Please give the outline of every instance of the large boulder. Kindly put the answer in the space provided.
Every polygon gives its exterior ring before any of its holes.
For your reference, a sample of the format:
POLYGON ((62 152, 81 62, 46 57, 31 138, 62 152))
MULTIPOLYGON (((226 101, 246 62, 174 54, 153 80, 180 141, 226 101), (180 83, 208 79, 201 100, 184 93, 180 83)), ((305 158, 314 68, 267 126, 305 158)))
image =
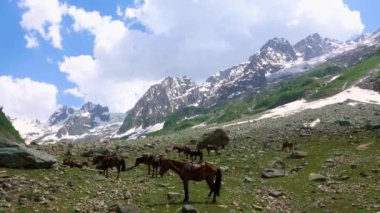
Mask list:
POLYGON ((41 168, 50 168, 57 162, 55 158, 45 153, 38 151, 34 149, 25 147, 25 145, 14 143, 7 142, 0 139, 0 167, 19 168, 34 168, 32 169, 41 168))
POLYGON ((230 140, 229 131, 221 128, 217 128, 219 129, 216 129, 212 132, 204 135, 204 138, 197 144, 197 148, 200 149, 205 148, 208 144, 220 146, 224 147, 224 146, 228 145, 228 144, 230 140))

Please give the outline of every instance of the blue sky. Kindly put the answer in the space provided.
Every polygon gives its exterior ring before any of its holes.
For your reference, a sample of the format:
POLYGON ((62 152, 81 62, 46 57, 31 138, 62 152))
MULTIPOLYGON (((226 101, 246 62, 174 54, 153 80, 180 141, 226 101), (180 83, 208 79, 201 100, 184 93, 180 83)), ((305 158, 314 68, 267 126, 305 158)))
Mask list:
POLYGON ((168 75, 187 75, 200 82, 217 71, 245 60, 268 39, 275 36, 285 37, 294 42, 311 33, 318 32, 325 36, 332 37, 344 40, 364 32, 372 32, 380 28, 380 14, 377 10, 380 6, 380 0, 343 0, 349 9, 344 7, 341 0, 334 0, 321 3, 314 1, 320 8, 294 3, 305 12, 304 16, 296 17, 294 8, 268 3, 247 3, 243 0, 219 2, 213 1, 159 1, 87 0, 45 0, 35 5, 32 0, 2 0, 0 4, 0 27, 2 31, 0 35, 0 84, 10 85, 0 92, 0 103, 11 116, 34 117, 44 119, 59 105, 70 105, 78 107, 86 101, 91 101, 109 106, 112 111, 124 112, 131 108, 137 100, 151 84, 156 82, 168 75), (289 20, 282 22, 281 14, 273 18, 264 14, 265 9, 280 7, 289 14, 289 20), (57 39, 57 33, 48 38, 49 26, 58 26, 62 49, 53 44, 53 37, 57 39), (59 6, 59 21, 54 21, 55 14, 44 15, 44 11, 49 11, 48 2, 59 6), (331 7, 332 14, 336 9, 336 17, 325 13, 322 18, 311 16, 310 12, 317 14, 324 13, 324 7, 331 7), (33 37, 38 45, 28 49, 25 36, 33 37), (30 19, 21 25, 23 15, 36 8, 38 12, 30 15, 30 19), (38 20, 46 20, 42 26, 46 35, 38 31, 38 20), (28 106, 13 109, 19 102, 28 106), (323 22, 340 27, 323 26, 323 22), (360 18, 355 14, 354 10, 360 11, 360 18), (121 13, 117 14, 117 7, 121 13), (97 14, 90 13, 97 10, 97 14), (45 8, 41 13, 40 8, 45 8))

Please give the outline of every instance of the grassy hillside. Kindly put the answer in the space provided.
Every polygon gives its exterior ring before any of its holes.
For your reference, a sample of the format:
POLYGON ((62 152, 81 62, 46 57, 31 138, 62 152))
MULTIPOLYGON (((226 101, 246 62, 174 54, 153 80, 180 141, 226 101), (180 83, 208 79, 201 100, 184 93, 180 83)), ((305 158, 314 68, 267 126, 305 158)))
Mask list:
POLYGON ((259 113, 302 98, 310 101, 330 96, 338 93, 354 84, 360 79, 367 75, 371 71, 379 66, 380 62, 380 50, 377 50, 374 55, 363 61, 349 68, 343 69, 327 63, 319 66, 313 70, 304 74, 301 74, 290 79, 272 85, 265 88, 258 94, 253 94, 248 97, 221 102, 208 109, 186 108, 166 117, 164 129, 156 134, 162 134, 191 127, 205 122, 209 124, 214 123, 221 123, 230 121, 259 113), (188 119, 183 118, 190 117, 195 115, 201 115, 188 119), (337 78, 333 81, 329 82, 333 77, 337 78))
MULTIPOLYGON (((379 167, 380 158, 378 152, 380 145, 378 138, 380 132, 358 132, 343 136, 313 135, 294 139, 297 149, 308 152, 306 158, 296 160, 287 158, 290 152, 280 152, 279 143, 275 144, 268 150, 262 150, 261 146, 253 140, 247 137, 235 141, 218 155, 205 156, 206 160, 224 168, 221 196, 216 204, 207 203, 208 188, 205 182, 190 182, 190 203, 202 212, 254 212, 262 209, 262 212, 334 212, 338 210, 342 212, 375 212, 379 210, 377 206, 379 199, 380 187, 379 182, 380 178, 379 167), (286 176, 272 179, 261 178, 261 171, 269 165, 275 158, 284 162, 286 166, 286 176), (327 177, 329 181, 321 182, 308 181, 309 173, 321 173, 327 177), (272 191, 284 194, 276 198, 271 195, 272 191), (367 148, 359 149, 360 145, 367 148)), ((87 212, 108 212, 115 204, 132 203, 138 205, 142 212, 176 212, 181 209, 183 196, 180 196, 174 204, 168 204, 167 197, 168 192, 182 193, 182 182, 178 176, 172 172, 161 178, 150 178, 147 174, 147 168, 144 164, 135 169, 121 173, 121 179, 116 181, 116 170, 110 170, 110 178, 98 180, 93 178, 98 176, 96 170, 61 167, 56 170, 21 170, 7 169, 7 174, 13 177, 21 177, 28 185, 20 187, 15 187, 8 193, 12 206, 10 211, 19 212, 87 212), (21 205, 20 199, 24 200, 21 205)), ((145 152, 156 153, 164 153, 164 149, 168 146, 168 141, 157 143, 152 149, 144 145, 146 141, 121 141, 113 145, 124 150, 129 146, 126 161, 127 166, 133 165, 135 158, 145 152)), ((105 144, 81 144, 71 149, 77 159, 83 159, 79 155, 84 149, 101 147, 105 144)), ((45 149, 49 150, 62 159, 68 147, 62 149, 46 146, 45 149)), ((168 157, 179 160, 185 158, 175 153, 167 153, 168 157)), ((149 143, 157 139, 153 138, 149 143)), ((172 135, 176 142, 176 137, 172 135)), ((112 147, 112 143, 107 146, 112 147)))
POLYGON ((23 139, 20 136, 18 132, 12 125, 10 121, 6 118, 5 114, 1 111, 0 112, 0 141, 1 139, 9 141, 14 141, 20 143, 24 143, 23 139))

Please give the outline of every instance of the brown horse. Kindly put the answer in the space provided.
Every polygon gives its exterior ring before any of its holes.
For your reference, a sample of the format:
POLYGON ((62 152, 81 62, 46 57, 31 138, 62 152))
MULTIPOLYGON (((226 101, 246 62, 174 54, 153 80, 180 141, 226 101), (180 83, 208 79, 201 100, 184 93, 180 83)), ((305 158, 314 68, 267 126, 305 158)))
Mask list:
POLYGON ((213 150, 217 156, 218 154, 218 149, 219 149, 217 145, 207 144, 206 147, 206 149, 208 153, 208 155, 210 155, 210 151, 213 150))
POLYGON ((81 168, 85 165, 87 164, 84 163, 80 164, 80 163, 70 158, 67 158, 63 160, 63 165, 67 165, 71 167, 69 168, 78 167, 76 168, 81 168))
POLYGON ((177 152, 180 157, 180 154, 181 152, 186 153, 186 151, 190 150, 190 147, 186 146, 175 146, 171 149, 174 151, 178 151, 177 152))
POLYGON ((137 167, 140 164, 144 164, 148 165, 148 175, 150 175, 151 168, 152 166, 152 177, 154 177, 154 174, 157 178, 158 174, 158 167, 160 166, 161 162, 162 159, 166 159, 162 156, 164 155, 155 156, 157 155, 148 154, 150 155, 145 154, 135 160, 135 165, 131 167, 133 168, 137 167))
POLYGON ((103 169, 103 176, 104 174, 107 178, 108 176, 108 168, 111 168, 116 167, 118 171, 117 178, 118 180, 120 172, 121 171, 126 171, 125 162, 123 158, 119 155, 98 155, 93 158, 93 164, 100 164, 99 168, 103 169))
POLYGON ((283 142, 282 147, 283 148, 280 150, 285 151, 287 150, 292 151, 294 147, 294 143, 288 141, 284 141, 286 142, 283 142))
POLYGON ((199 160, 202 161, 203 159, 203 154, 201 150, 195 149, 189 149, 185 151, 186 158, 188 158, 189 155, 191 160, 196 160, 197 158, 197 156, 199 156, 199 160))
POLYGON ((199 164, 190 164, 183 162, 176 161, 167 159, 162 161, 161 167, 159 172, 162 177, 169 169, 173 171, 179 175, 183 182, 184 189, 185 193, 185 197, 183 202, 188 202, 189 198, 188 191, 188 180, 200 181, 205 180, 210 188, 210 192, 208 195, 209 198, 213 193, 213 198, 212 202, 215 203, 216 201, 216 196, 220 196, 221 182, 222 176, 221 169, 217 168, 213 165, 206 162, 199 164))

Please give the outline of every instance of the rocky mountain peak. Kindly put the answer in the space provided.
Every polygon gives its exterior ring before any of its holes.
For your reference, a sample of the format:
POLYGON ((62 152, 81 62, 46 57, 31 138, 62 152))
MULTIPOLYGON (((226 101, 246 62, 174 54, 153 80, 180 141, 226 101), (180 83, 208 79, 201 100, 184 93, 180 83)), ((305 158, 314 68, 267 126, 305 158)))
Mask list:
POLYGON ((168 77, 159 83, 151 86, 148 90, 129 113, 120 129, 119 133, 123 133, 130 128, 136 126, 141 126, 145 127, 151 124, 159 123, 167 115, 179 109, 194 103, 200 99, 199 92, 196 84, 189 78, 184 76, 182 77, 168 77))
POLYGON ((311 35, 300 41, 294 45, 294 48, 300 57, 301 57, 305 60, 308 60, 312 58, 317 57, 330 51, 335 48, 336 48, 339 43, 338 41, 331 39, 327 38, 323 38, 317 33, 315 33, 311 35))
POLYGON ((260 48, 260 52, 252 57, 251 57, 250 61, 255 59, 256 57, 257 59, 257 55, 260 55, 260 57, 273 58, 282 57, 282 59, 286 61, 290 61, 296 59, 296 54, 292 46, 289 42, 289 41, 283 38, 273 38, 268 41, 260 48))
POLYGON ((63 106, 57 110, 49 117, 48 121, 49 125, 55 125, 59 123, 64 122, 70 115, 74 114, 75 110, 72 108, 68 106, 65 105, 63 106))

